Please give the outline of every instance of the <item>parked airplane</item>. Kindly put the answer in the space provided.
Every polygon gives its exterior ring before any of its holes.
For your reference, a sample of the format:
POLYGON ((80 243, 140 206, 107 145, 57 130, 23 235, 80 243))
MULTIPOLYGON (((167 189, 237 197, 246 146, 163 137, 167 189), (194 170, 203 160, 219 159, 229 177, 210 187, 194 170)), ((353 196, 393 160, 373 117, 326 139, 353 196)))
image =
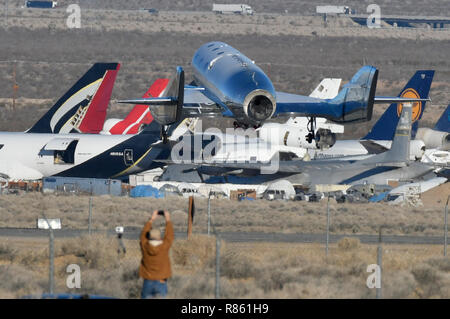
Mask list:
MULTIPOLYGON (((142 130, 144 126, 149 124, 154 120, 147 105, 141 105, 137 104, 132 110, 124 119, 107 119, 104 124, 101 134, 108 134, 112 135, 121 134, 137 134, 142 130)), ((160 78, 155 80, 147 91, 143 96, 143 98, 160 97, 164 94, 170 79, 160 78)))
POLYGON ((450 103, 446 109, 443 113, 433 129, 427 128, 420 128, 418 129, 416 138, 419 138, 423 140, 427 148, 432 149, 436 149, 444 151, 450 151, 450 103))
MULTIPOLYGON (((161 143, 160 134, 160 125, 152 120, 139 134, 127 135, 112 135, 69 133, 78 130, 82 132, 98 133, 104 125, 104 116, 110 97, 115 75, 119 67, 117 63, 110 64, 95 64, 32 128, 25 132, 0 132, 0 178, 4 180, 35 180, 50 176, 89 177, 96 178, 120 178, 135 173, 161 166, 163 164, 152 161, 160 157, 167 158, 170 153, 170 145, 161 143)), ((185 130, 184 119, 171 125, 169 133, 185 130)))
POLYGON ((283 179, 290 181, 294 185, 301 185, 310 186, 318 184, 360 184, 364 182, 376 184, 387 184, 389 180, 409 180, 421 177, 434 170, 433 166, 418 162, 409 161, 412 114, 412 108, 410 103, 404 103, 401 115, 391 147, 388 151, 374 155, 368 158, 357 160, 353 159, 343 160, 324 160, 304 161, 300 159, 295 159, 287 161, 281 161, 277 163, 278 168, 273 172, 272 167, 273 163, 231 163, 227 162, 217 163, 205 163, 197 164, 197 171, 201 174, 210 175, 223 175, 232 174, 242 176, 257 176, 263 178, 265 182, 283 179), (264 174, 271 171, 271 174, 264 174))
MULTIPOLYGON (((327 149, 314 150, 309 153, 310 157, 314 159, 341 158, 345 156, 364 155, 368 155, 383 152, 390 148, 392 141, 400 116, 402 104, 392 103, 381 116, 366 136, 359 140, 337 140, 331 148, 327 149)), ((399 97, 411 96, 419 98, 419 97, 427 99, 434 74, 434 70, 423 70, 416 72, 401 91, 399 97)), ((415 138, 418 129, 418 125, 421 118, 426 107, 426 102, 414 102, 412 106, 413 112, 413 121, 411 133, 412 137, 410 148, 410 156, 411 160, 416 160, 422 158, 425 150, 425 144, 421 139, 415 138)))
POLYGON ((433 129, 425 128, 419 128, 418 132, 416 137, 424 138, 426 145, 431 148, 425 150, 425 152, 423 161, 426 162, 438 163, 445 167, 450 167, 450 106, 449 104, 442 114, 440 118, 433 129))
MULTIPOLYGON (((370 120, 374 103, 408 102, 427 101, 423 99, 404 97, 374 97, 378 75, 378 70, 372 66, 363 66, 333 99, 321 99, 275 91, 272 83, 265 73, 250 59, 234 48, 223 42, 209 42, 200 47, 193 56, 192 62, 194 82, 190 85, 184 86, 184 72, 181 67, 177 67, 177 81, 166 97, 136 99, 120 101, 126 103, 150 105, 150 110, 156 121, 163 125, 168 125, 178 120, 182 117, 219 116, 235 118, 237 126, 243 127, 258 126, 271 118, 279 116, 288 116, 322 117, 335 122, 344 123, 370 120)), ((315 131, 313 124, 309 132, 313 135, 315 131)))
POLYGON ((393 204, 400 203, 404 201, 404 197, 410 195, 415 194, 417 195, 425 192, 442 184, 447 182, 447 178, 441 177, 435 177, 428 180, 419 182, 409 183, 399 186, 389 191, 387 195, 390 201, 394 201, 393 204))
POLYGON ((106 112, 117 73, 120 68, 120 63, 96 63, 48 110, 26 133, 72 133, 76 132, 81 133, 100 133, 106 116, 106 112))

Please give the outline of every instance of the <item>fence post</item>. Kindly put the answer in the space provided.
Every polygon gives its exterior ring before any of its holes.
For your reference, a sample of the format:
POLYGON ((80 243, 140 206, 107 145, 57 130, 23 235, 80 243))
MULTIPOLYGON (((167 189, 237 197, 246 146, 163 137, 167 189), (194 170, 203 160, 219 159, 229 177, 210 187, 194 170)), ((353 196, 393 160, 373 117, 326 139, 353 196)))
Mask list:
POLYGON ((444 255, 446 258, 447 254, 447 250, 448 236, 448 205, 450 197, 450 195, 449 195, 445 206, 444 217, 444 255))
POLYGON ((208 205, 207 209, 208 217, 207 232, 208 236, 210 235, 210 231, 211 217, 210 210, 211 206, 210 208, 211 193, 209 191, 208 198, 208 205))
POLYGON ((328 193, 327 210, 327 217, 326 234, 326 257, 328 257, 329 245, 329 236, 330 218, 330 213, 329 206, 330 196, 328 193))
POLYGON ((218 234, 216 232, 216 271, 215 276, 216 274, 215 285, 215 297, 216 299, 220 298, 220 244, 220 238, 218 234))
POLYGON ((45 214, 43 214, 43 216, 47 223, 49 231, 49 293, 52 294, 54 293, 54 235, 52 227, 50 223, 45 214))
POLYGON ((378 265, 380 270, 379 275, 379 279, 380 286, 378 287, 376 287, 376 299, 381 299, 382 297, 382 227, 380 227, 379 232, 379 242, 377 250, 377 265, 378 265))
POLYGON ((50 244, 49 251, 50 249, 50 267, 49 276, 50 294, 53 294, 54 292, 54 235, 53 230, 50 224, 48 222, 49 226, 50 244))
POLYGON ((88 234, 91 235, 91 231, 92 217, 92 196, 90 196, 89 201, 89 212, 88 229, 88 234))

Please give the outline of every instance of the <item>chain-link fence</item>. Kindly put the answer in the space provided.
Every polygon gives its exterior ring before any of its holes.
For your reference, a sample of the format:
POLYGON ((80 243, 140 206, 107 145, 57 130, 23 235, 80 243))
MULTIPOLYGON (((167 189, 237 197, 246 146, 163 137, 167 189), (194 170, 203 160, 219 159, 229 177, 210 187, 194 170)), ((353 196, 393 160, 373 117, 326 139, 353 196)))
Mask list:
MULTIPOLYGON (((257 232, 223 231, 217 200, 211 200, 210 213, 201 206, 209 207, 207 202, 197 202, 192 234, 188 240, 186 222, 180 229, 177 213, 173 213, 176 230, 176 239, 170 251, 173 276, 168 280, 169 298, 415 298, 446 298, 450 297, 448 275, 450 263, 442 249, 443 236, 395 236, 384 231, 379 240, 378 235, 347 235, 334 232, 330 234, 322 233, 310 234, 274 232, 257 232), (208 227, 201 228, 199 223, 209 223, 210 235, 206 234, 208 227)), ((43 293, 96 295, 120 298, 139 298, 142 286, 138 273, 141 257, 139 242, 140 227, 124 227, 123 233, 117 233, 115 227, 98 228, 97 205, 101 198, 79 197, 89 203, 84 212, 85 228, 66 228, 62 222, 62 229, 55 231, 52 240, 48 230, 28 228, 9 229, 10 233, 2 228, 0 250, 0 297, 39 296, 43 293)), ((338 213, 332 203, 328 209, 324 208, 322 215, 330 215, 326 219, 331 227, 336 220, 338 213)), ((159 221, 155 226, 164 229, 164 222, 159 221)), ((228 211, 229 220, 233 213, 228 211)))

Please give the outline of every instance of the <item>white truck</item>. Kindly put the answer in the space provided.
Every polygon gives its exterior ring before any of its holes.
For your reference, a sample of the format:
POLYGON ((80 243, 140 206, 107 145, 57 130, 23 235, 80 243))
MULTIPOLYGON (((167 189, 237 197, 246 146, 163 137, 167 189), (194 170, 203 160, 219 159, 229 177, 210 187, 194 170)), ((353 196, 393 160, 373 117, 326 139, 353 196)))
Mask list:
POLYGON ((316 13, 319 14, 350 14, 352 13, 349 6, 337 6, 327 5, 325 6, 316 6, 316 13))
POLYGON ((234 14, 249 15, 253 15, 254 11, 253 10, 249 5, 243 4, 213 4, 213 6, 212 11, 217 14, 234 14))

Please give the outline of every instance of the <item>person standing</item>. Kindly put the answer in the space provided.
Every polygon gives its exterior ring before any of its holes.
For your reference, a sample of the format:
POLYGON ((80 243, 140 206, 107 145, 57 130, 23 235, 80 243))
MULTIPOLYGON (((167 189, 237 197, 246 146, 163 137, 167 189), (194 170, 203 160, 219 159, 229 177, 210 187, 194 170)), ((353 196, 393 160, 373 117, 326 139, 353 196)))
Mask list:
POLYGON ((166 297, 168 290, 167 285, 167 281, 172 275, 169 255, 169 251, 174 239, 174 232, 172 223, 170 219, 170 215, 168 211, 159 211, 155 210, 150 218, 144 226, 140 236, 140 245, 142 256, 139 272, 139 276, 144 279, 141 295, 143 299, 147 298, 166 297), (159 214, 164 216, 166 224, 165 234, 162 240, 159 229, 153 229, 152 224, 159 214))

